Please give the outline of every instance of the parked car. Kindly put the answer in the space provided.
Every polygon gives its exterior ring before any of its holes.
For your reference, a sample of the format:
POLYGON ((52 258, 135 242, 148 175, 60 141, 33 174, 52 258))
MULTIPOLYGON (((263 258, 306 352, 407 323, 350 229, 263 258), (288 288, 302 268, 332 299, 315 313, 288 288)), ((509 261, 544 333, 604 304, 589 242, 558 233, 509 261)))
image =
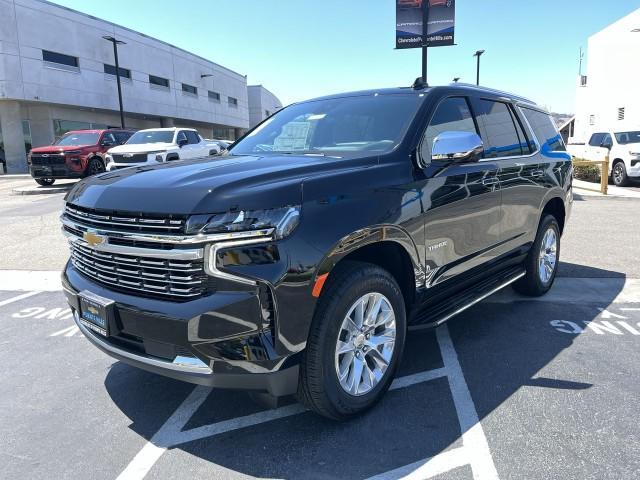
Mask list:
POLYGON ((587 144, 569 144, 567 148, 572 157, 595 161, 600 161, 609 156, 609 175, 616 186, 628 186, 632 180, 640 180, 640 130, 618 131, 609 130, 597 132, 592 134, 587 144))
POLYGON ((107 171, 135 166, 152 165, 159 163, 218 155, 221 153, 221 148, 217 143, 204 140, 195 129, 183 128, 161 128, 140 130, 129 139, 126 144, 110 149, 107 155, 107 171))
POLYGON ((81 178, 97 174, 105 171, 105 156, 108 149, 126 142, 136 130, 116 129, 106 130, 85 130, 71 131, 65 134, 51 145, 31 149, 28 155, 28 164, 31 175, 40 186, 52 185, 56 179, 66 179, 81 178))
POLYGON ((222 153, 223 153, 230 148, 229 147, 234 143, 232 141, 226 140, 219 140, 213 139, 215 140, 208 140, 207 138, 207 141, 216 143, 220 146, 222 153))
POLYGON ((284 108, 236 142, 222 161, 164 163, 137 171, 126 169, 85 180, 69 192, 61 219, 73 253, 62 275, 63 288, 80 331, 98 348, 128 364, 177 379, 214 387, 250 390, 277 397, 294 394, 312 410, 333 419, 347 419, 372 407, 390 386, 400 361, 408 329, 433 328, 508 284, 527 295, 541 296, 551 288, 558 268, 561 236, 572 206, 572 161, 549 115, 529 100, 500 91, 457 84, 445 87, 385 89, 324 97, 284 108))

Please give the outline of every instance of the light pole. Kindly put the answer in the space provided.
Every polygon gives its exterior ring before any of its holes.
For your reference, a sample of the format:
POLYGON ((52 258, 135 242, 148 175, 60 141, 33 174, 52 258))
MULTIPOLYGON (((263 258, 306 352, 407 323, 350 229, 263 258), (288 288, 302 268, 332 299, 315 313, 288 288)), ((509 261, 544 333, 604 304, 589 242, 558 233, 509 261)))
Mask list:
POLYGON ((483 53, 485 53, 485 50, 477 50, 473 56, 477 57, 477 70, 476 83, 479 87, 480 73, 480 58, 483 53))
POLYGON ((112 42, 113 46, 115 62, 115 66, 117 85, 119 103, 119 107, 121 123, 121 128, 125 129, 125 124, 123 106, 121 86, 119 66, 118 53, 118 44, 125 44, 126 42, 118 40, 111 36, 103 36, 102 38, 110 42, 112 42))

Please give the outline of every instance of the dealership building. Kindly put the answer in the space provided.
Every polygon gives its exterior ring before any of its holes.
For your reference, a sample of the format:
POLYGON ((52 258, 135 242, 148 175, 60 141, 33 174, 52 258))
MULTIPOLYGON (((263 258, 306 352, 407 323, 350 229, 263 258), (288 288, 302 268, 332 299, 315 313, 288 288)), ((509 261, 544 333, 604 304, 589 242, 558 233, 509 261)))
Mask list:
POLYGON ((42 0, 0 0, 0 150, 0 155, 7 165, 0 172, 18 173, 27 171, 26 154, 31 147, 49 144, 69 130, 120 126, 119 106, 113 44, 102 37, 112 37, 124 43, 117 46, 126 126, 135 129, 176 126, 197 128, 203 137, 233 140, 281 107, 281 102, 263 86, 248 87, 246 76, 179 48, 148 36, 97 18, 42 0))
POLYGON ((581 74, 578 78, 575 118, 563 127, 571 143, 585 143, 594 132, 611 130, 615 131, 636 130, 640 128, 640 65, 638 54, 640 50, 640 8, 591 36, 588 41, 586 74, 581 74))

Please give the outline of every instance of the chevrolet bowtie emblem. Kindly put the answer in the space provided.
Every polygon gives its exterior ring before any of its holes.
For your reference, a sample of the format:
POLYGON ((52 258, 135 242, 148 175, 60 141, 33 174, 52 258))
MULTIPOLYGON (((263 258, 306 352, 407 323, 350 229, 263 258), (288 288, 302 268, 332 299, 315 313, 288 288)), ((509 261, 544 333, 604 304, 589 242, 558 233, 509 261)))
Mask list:
POLYGON ((106 237, 91 231, 87 231, 83 233, 83 238, 90 246, 95 247, 106 243, 106 237))

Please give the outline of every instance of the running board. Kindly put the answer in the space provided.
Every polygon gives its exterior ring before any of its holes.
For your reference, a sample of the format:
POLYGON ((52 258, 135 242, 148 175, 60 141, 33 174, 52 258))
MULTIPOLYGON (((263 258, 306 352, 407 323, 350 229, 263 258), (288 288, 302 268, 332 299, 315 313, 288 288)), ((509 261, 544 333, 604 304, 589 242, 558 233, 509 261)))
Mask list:
POLYGON ((466 289, 450 298, 444 302, 419 308, 417 310, 410 320, 408 328, 410 331, 434 328, 442 324, 453 317, 523 277, 526 272, 523 267, 513 267, 480 282, 466 289))

